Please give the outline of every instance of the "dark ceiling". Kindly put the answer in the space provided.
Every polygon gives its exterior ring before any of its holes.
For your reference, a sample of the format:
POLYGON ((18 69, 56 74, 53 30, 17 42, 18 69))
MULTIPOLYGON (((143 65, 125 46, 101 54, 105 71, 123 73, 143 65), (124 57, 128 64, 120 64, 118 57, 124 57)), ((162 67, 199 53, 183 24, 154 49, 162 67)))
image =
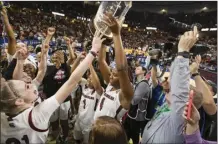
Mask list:
POLYGON ((217 1, 134 1, 133 4, 132 10, 139 11, 148 11, 157 13, 161 11, 163 9, 167 10, 168 13, 176 13, 179 11, 187 13, 194 13, 202 11, 203 8, 206 7, 208 8, 207 11, 213 11, 217 10, 217 1))

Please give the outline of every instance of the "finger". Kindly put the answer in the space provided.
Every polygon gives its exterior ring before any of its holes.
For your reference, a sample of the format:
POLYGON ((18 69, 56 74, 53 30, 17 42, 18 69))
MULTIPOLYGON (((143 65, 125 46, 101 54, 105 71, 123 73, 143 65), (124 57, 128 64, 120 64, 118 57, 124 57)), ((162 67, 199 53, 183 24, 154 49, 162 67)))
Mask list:
POLYGON ((194 30, 193 33, 194 31, 194 36, 197 37, 198 31, 197 26, 194 26, 194 30))
POLYGON ((185 32, 184 35, 185 37, 189 36, 189 32, 185 32))
POLYGON ((194 35, 193 31, 189 31, 188 34, 188 36, 193 37, 194 37, 194 35))
POLYGON ((105 38, 104 38, 100 41, 103 42, 107 39, 105 38))
POLYGON ((101 39, 103 37, 105 33, 108 28, 105 28, 101 34, 100 37, 101 39))

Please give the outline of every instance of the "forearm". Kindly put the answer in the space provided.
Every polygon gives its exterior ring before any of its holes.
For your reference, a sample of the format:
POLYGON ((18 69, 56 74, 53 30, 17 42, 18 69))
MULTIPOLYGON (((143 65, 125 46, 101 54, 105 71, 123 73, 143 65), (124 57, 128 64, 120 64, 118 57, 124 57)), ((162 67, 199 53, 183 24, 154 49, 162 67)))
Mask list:
POLYGON ((71 73, 75 72, 74 71, 78 66, 81 60, 81 58, 79 56, 74 62, 71 68, 71 73))
POLYGON ((13 79, 16 80, 21 80, 23 76, 23 72, 24 60, 17 60, 16 66, 13 73, 13 79))
POLYGON ((75 49, 71 47, 71 45, 66 46, 68 47, 69 55, 72 60, 75 59, 74 50, 75 49))
POLYGON ((157 66, 155 65, 153 65, 151 70, 151 74, 152 84, 154 88, 158 85, 157 74, 157 66))
POLYGON ((41 57, 41 60, 39 64, 39 68, 36 78, 39 83, 41 83, 44 78, 45 75, 47 70, 47 54, 43 54, 41 57))
POLYGON ((190 135, 194 134, 198 129, 199 131, 199 124, 197 123, 193 125, 187 124, 186 127, 186 132, 185 130, 186 135, 190 135))
POLYGON ((3 16, 2 19, 3 17, 3 22, 5 27, 5 31, 8 37, 8 52, 10 55, 14 55, 16 51, 16 40, 14 34, 14 32, 10 24, 7 16, 3 16))
POLYGON ((90 65, 90 70, 92 79, 93 85, 96 91, 100 91, 102 88, 98 77, 92 65, 90 65))
POLYGON ((120 69, 124 69, 126 68, 127 70, 127 66, 126 57, 123 49, 121 37, 120 35, 116 35, 118 36, 113 36, 115 51, 115 58, 116 66, 118 70, 120 69))
POLYGON ((44 39, 44 44, 47 45, 49 45, 49 43, 52 37, 51 35, 47 35, 45 41, 44 39))
POLYGON ((68 96, 72 91, 77 84, 81 79, 83 75, 91 64, 94 58, 92 54, 88 54, 86 57, 75 70, 71 75, 67 82, 65 82, 65 83, 58 91, 55 95, 56 95, 56 99, 57 99, 59 103, 62 103, 68 96))
POLYGON ((203 107, 207 114, 212 115, 216 113, 216 105, 214 101, 213 96, 205 82, 203 80, 200 76, 195 76, 194 78, 196 86, 196 90, 197 90, 203 94, 203 107))
POLYGON ((106 48, 102 43, 102 46, 99 52, 98 61, 101 62, 105 61, 106 57, 106 48))
POLYGON ((188 100, 189 92, 189 82, 190 78, 189 63, 189 59, 183 58, 179 58, 177 57, 174 61, 171 67, 171 82, 170 80, 171 99, 172 111, 174 111, 176 113, 180 113, 182 114, 185 104, 188 100))

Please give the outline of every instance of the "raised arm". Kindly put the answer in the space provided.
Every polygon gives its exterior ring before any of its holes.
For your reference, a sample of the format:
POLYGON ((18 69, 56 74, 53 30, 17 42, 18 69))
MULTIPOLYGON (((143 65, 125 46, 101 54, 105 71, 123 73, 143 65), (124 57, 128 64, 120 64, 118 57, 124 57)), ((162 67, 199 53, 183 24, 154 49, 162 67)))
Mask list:
POLYGON ((117 21, 111 14, 107 14, 104 18, 108 26, 111 30, 113 34, 113 38, 115 50, 115 56, 116 68, 118 72, 119 81, 121 90, 120 96, 121 98, 121 104, 125 109, 129 109, 130 104, 133 97, 133 88, 129 79, 128 72, 128 66, 126 56, 123 48, 120 31, 121 30, 120 26, 117 21))
POLYGON ((157 66, 155 65, 153 65, 151 71, 151 77, 153 88, 154 88, 158 85, 157 74, 157 66))
MULTIPOLYGON (((188 58, 185 58, 181 56, 177 56, 174 61, 171 67, 171 78, 170 82, 171 100, 171 109, 173 114, 177 114, 174 116, 179 116, 179 118, 181 118, 185 104, 188 100, 189 94, 190 85, 189 83, 190 79, 189 60, 188 58)), ((185 33, 181 38, 178 45, 178 50, 179 52, 183 52, 185 51, 189 52, 197 40, 197 29, 198 28, 194 27, 194 31, 190 31, 185 33)), ((174 118, 173 120, 179 120, 175 118, 174 118)))
POLYGON ((47 66, 47 57, 48 53, 49 45, 44 45, 43 43, 41 55, 41 60, 40 60, 38 72, 36 77, 35 80, 37 80, 38 83, 41 83, 44 78, 45 74, 46 74, 47 66))
POLYGON ((9 22, 8 16, 5 8, 2 8, 1 15, 2 15, 2 19, 4 24, 6 33, 7 33, 8 39, 8 54, 13 55, 15 54, 16 50, 16 40, 13 29, 12 28, 9 22))
POLYGON ((73 73, 73 72, 77 67, 80 63, 81 60, 85 58, 85 52, 82 52, 77 58, 74 62, 71 68, 71 73, 73 73))
POLYGON ((109 83, 110 79, 110 77, 111 73, 108 65, 106 61, 106 49, 105 45, 102 45, 102 48, 100 50, 98 60, 99 68, 102 75, 107 84, 109 83))
POLYGON ((27 50, 24 48, 20 49, 19 52, 18 50, 16 55, 17 59, 17 60, 15 68, 13 72, 13 79, 16 80, 22 80, 23 76, 23 68, 25 60, 28 56, 27 50))
MULTIPOLYGON (((202 76, 198 75, 194 77, 195 82, 196 86, 196 90, 197 90, 203 94, 203 105, 202 105, 205 111, 208 115, 214 115, 216 112, 217 111, 215 102, 214 101, 213 96, 207 85, 201 77, 202 76)), ((201 61, 201 56, 199 55, 200 56, 196 56, 195 61, 190 67, 191 74, 198 73, 199 66, 201 61)))
POLYGON ((81 79, 83 75, 86 71, 90 65, 91 65, 94 58, 94 55, 97 54, 97 53, 101 47, 101 45, 104 40, 105 39, 101 39, 102 35, 100 37, 100 32, 96 32, 95 35, 94 39, 93 37, 92 47, 91 51, 80 64, 71 75, 69 79, 65 83, 57 92, 55 95, 56 98, 59 103, 62 103, 69 95, 75 87, 76 85, 81 79))
POLYGON ((51 27, 49 27, 47 31, 47 35, 45 40, 44 43, 45 45, 49 45, 49 43, 51 39, 55 32, 55 28, 51 27))
POLYGON ((76 57, 76 56, 74 52, 75 52, 75 49, 76 45, 74 41, 71 46, 71 43, 70 38, 66 37, 64 37, 64 38, 66 42, 69 53, 69 58, 67 62, 68 65, 71 65, 74 59, 75 61, 76 57))
POLYGON ((94 87, 96 91, 99 95, 102 95, 103 91, 103 89, 101 85, 98 77, 95 71, 93 66, 91 65, 90 65, 91 79, 94 87))

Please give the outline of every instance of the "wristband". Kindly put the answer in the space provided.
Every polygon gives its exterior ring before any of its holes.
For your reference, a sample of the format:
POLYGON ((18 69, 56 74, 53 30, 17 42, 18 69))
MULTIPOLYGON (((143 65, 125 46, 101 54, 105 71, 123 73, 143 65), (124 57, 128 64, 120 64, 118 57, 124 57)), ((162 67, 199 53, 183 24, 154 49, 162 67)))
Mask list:
POLYGON ((190 57, 190 53, 186 51, 182 52, 178 52, 178 56, 183 56, 185 58, 189 58, 190 57))
POLYGON ((89 52, 96 58, 97 54, 96 52, 90 50, 89 52))
POLYGON ((199 73, 196 73, 192 74, 192 76, 193 78, 200 75, 199 73))

